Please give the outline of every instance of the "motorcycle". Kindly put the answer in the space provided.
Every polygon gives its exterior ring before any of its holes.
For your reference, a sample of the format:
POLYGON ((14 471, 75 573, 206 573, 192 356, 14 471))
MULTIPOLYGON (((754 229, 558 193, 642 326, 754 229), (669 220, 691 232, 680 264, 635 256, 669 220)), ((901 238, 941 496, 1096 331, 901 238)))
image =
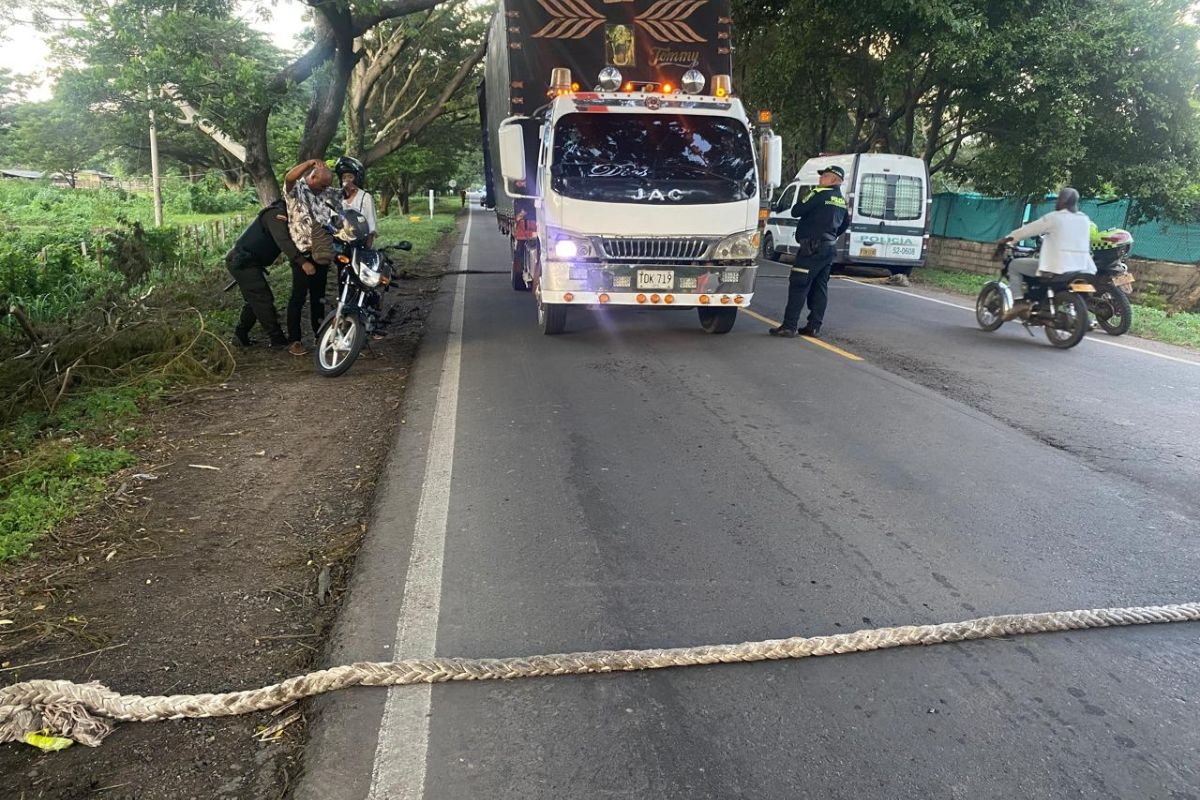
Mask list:
POLYGON ((1117 336, 1127 333, 1132 322, 1132 307, 1127 293, 1134 280, 1124 260, 1131 250, 1134 238, 1127 230, 1111 229, 1094 235, 1092 255, 1098 271, 1093 280, 1097 292, 1088 298, 1088 309, 1095 317, 1100 328, 1110 335, 1117 336))
MULTIPOLYGON (((1057 348, 1066 349, 1076 346, 1091 328, 1086 297, 1096 291, 1091 282, 1092 276, 1086 273, 1071 273, 1026 278, 1026 295, 1029 305, 1017 318, 1033 336, 1032 327, 1042 327, 1049 342, 1057 348)), ((1012 294, 1007 283, 1010 264, 1015 257, 1027 257, 1036 253, 1036 249, 1018 247, 1009 242, 1001 245, 1003 257, 1000 280, 991 281, 982 288, 976 302, 976 317, 980 328, 989 332, 998 329, 1012 312, 1014 305, 1012 294)))
MULTIPOLYGON (((357 359, 369 336, 382 331, 388 323, 382 312, 382 295, 389 289, 394 273, 394 264, 385 252, 390 248, 371 249, 367 245, 370 230, 364 217, 353 210, 342 213, 341 224, 334 233, 338 285, 338 302, 317 332, 314 360, 317 371, 326 377, 335 377, 345 373, 357 359)), ((412 250, 411 242, 401 241, 393 247, 402 250, 412 250)))

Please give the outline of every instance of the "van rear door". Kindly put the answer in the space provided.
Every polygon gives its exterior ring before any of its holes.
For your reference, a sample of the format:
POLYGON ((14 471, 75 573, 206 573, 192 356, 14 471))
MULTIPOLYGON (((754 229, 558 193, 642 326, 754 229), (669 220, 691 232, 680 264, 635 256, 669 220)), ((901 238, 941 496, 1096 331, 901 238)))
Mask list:
POLYGON ((923 263, 928 207, 928 185, 924 162, 919 159, 893 156, 862 156, 855 177, 848 255, 851 261, 884 265, 915 266, 923 263))

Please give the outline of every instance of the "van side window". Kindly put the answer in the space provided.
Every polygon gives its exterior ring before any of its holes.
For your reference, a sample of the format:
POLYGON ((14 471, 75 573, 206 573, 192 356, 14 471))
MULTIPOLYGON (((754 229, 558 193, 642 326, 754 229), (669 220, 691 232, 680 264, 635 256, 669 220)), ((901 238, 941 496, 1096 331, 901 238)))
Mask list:
POLYGON ((918 220, 923 216, 925 196, 923 179, 916 176, 877 174, 864 174, 861 181, 856 205, 859 214, 869 218, 893 221, 907 221, 918 220))
POLYGON ((796 192, 797 188, 796 185, 790 185, 784 192, 776 203, 776 207, 781 211, 788 211, 795 205, 796 192))

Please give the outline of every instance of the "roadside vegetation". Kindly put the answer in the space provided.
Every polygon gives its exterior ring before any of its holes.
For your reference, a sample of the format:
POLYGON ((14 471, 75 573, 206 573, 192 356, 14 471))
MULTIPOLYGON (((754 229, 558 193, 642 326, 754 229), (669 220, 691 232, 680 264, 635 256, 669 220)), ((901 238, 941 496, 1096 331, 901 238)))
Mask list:
MULTIPOLYGON (((1152 291, 1145 291, 1133 296, 1134 312, 1130 333, 1135 336, 1177 345, 1200 349, 1200 313, 1176 311, 1169 311, 1161 297, 1152 291)), ((915 283, 973 297, 993 277, 964 271, 933 268, 923 268, 914 271, 912 277, 915 283)))
MULTIPOLYGON (((133 449, 142 434, 138 421, 146 411, 179 398, 190 389, 227 379, 236 367, 236 351, 226 343, 242 301, 236 291, 222 292, 228 280, 222 257, 241 225, 228 226, 225 239, 195 237, 182 226, 144 227, 135 215, 132 226, 116 227, 99 238, 100 257, 82 255, 78 239, 54 242, 51 231, 21 228, 15 235, 7 224, 0 236, 0 293, 7 297, 3 308, 27 309, 28 331, 9 313, 0 322, 0 454, 0 564, 32 553, 38 539, 64 520, 77 515, 109 490, 111 476, 138 463, 133 449), (41 242, 45 258, 20 256, 31 240, 41 242)), ((393 252, 394 258, 412 272, 422 272, 429 255, 454 230, 457 201, 442 203, 435 216, 385 217, 380 224, 381 245, 408 238, 414 245, 412 253, 393 252)), ((81 208, 71 203, 70 189, 66 198, 47 192, 67 209, 63 216, 80 221, 74 234, 92 234, 91 223, 109 224, 116 212, 142 213, 143 198, 99 197, 76 189, 81 208)), ((278 302, 285 300, 291 276, 278 268, 272 278, 278 302)))

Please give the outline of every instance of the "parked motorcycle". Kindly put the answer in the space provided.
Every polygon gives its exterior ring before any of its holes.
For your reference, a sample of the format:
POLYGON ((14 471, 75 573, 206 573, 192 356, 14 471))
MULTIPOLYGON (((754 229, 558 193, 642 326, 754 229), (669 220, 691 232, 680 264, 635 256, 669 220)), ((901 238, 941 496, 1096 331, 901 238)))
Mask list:
MULTIPOLYGON (((1017 318, 1032 335, 1032 327, 1041 325, 1048 340, 1053 346, 1064 349, 1073 347, 1081 341, 1091 327, 1087 302, 1087 296, 1096 291, 1091 282, 1092 276, 1086 273, 1075 272, 1060 275, 1026 278, 1026 299, 1030 302, 1028 308, 1017 318)), ((1003 256, 1000 280, 989 282, 982 288, 976 302, 976 315, 979 326, 986 331, 994 331, 1001 326, 1014 307, 1013 297, 1007 282, 1010 264, 1014 258, 1031 256, 1036 250, 1007 243, 1001 245, 1003 256)))
POLYGON ((1132 249, 1133 237, 1129 232, 1121 229, 1113 229, 1094 234, 1092 256, 1098 270, 1093 282, 1097 291, 1088 298, 1088 309, 1095 317, 1100 328, 1110 335, 1119 336, 1129 331, 1132 319, 1132 307, 1128 294, 1129 288, 1135 281, 1124 261, 1132 249))
MULTIPOLYGON (((346 372, 355 362, 366 342, 368 336, 379 332, 387 326, 382 311, 382 296, 389 288, 392 280, 394 265, 385 252, 388 248, 373 249, 366 246, 370 230, 364 217, 353 210, 342 213, 341 225, 334 233, 338 282, 338 302, 317 332, 314 360, 317 371, 328 377, 336 377, 346 372)), ((411 250, 411 243, 401 240, 394 249, 411 250)))

